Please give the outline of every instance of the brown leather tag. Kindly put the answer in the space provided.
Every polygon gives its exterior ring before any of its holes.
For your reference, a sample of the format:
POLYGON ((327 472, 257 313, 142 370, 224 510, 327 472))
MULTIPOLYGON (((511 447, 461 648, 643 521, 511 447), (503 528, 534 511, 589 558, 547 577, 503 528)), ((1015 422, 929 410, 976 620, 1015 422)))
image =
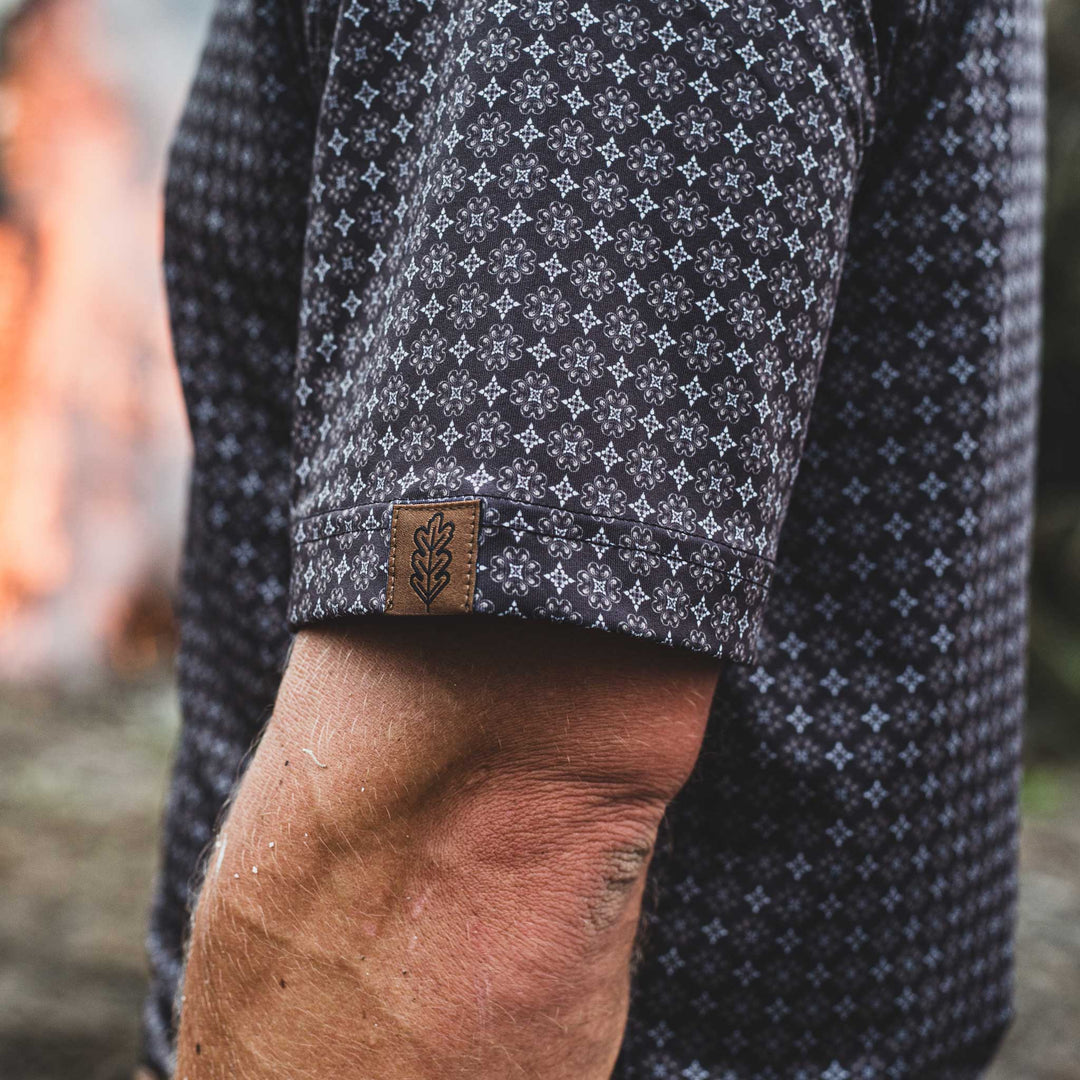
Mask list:
POLYGON ((393 505, 385 612, 406 615, 462 614, 472 610, 477 560, 477 544, 480 515, 479 499, 436 503, 403 503, 393 505))

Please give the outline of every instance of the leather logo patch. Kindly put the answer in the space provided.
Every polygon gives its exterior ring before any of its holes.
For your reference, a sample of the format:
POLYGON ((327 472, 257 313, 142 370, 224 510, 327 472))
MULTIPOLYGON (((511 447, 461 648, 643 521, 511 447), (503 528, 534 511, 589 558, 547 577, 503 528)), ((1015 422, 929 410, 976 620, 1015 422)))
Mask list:
POLYGON ((393 505, 385 612, 396 614, 457 614, 471 612, 475 582, 480 504, 479 499, 440 503, 403 503, 393 505))

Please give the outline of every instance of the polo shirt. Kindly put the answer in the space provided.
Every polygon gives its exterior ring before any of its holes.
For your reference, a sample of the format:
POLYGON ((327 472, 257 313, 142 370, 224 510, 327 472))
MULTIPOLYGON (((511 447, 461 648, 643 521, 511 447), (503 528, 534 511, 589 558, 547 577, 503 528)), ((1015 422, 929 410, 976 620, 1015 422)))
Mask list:
POLYGON ((1042 173, 1041 15, 1037 0, 221 0, 171 156, 166 209, 166 270, 174 342, 195 444, 181 600, 183 715, 150 934, 153 984, 145 1015, 147 1061, 167 1074, 185 927, 215 823, 271 706, 295 630, 350 615, 509 617, 575 624, 725 660, 698 768, 666 817, 655 861, 618 1080, 850 1080, 977 1077, 1010 1016, 1018 780, 1035 410, 1042 173))

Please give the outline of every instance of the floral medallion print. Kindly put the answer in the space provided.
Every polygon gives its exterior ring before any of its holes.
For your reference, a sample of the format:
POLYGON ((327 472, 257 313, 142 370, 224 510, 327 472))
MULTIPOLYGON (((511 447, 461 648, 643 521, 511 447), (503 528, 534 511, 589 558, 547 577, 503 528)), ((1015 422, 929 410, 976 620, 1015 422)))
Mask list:
POLYGON ((1040 13, 1033 0, 865 3, 860 0, 306 0, 221 0, 171 159, 165 257, 173 332, 196 447, 182 606, 181 687, 184 713, 150 940, 154 985, 144 1025, 149 1059, 166 1074, 183 935, 200 857, 275 693, 293 629, 326 619, 384 610, 393 505, 479 499, 481 512, 474 613, 570 623, 697 651, 725 662, 704 752, 659 848, 618 1080, 860 1080, 977 1077, 1010 1014, 1011 923, 1037 347, 1041 128, 1040 13))

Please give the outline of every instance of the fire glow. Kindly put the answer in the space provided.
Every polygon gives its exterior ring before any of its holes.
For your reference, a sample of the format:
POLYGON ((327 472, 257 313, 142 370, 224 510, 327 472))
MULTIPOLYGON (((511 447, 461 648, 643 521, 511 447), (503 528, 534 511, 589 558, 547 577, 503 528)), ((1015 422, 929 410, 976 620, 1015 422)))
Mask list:
POLYGON ((160 164, 148 155, 123 94, 109 77, 108 51, 94 0, 31 0, 4 27, 0 95, 0 616, 0 677, 42 677, 61 673, 92 673, 104 663, 127 671, 155 662, 171 636, 168 596, 173 574, 186 440, 179 392, 170 357, 160 271, 160 164))

